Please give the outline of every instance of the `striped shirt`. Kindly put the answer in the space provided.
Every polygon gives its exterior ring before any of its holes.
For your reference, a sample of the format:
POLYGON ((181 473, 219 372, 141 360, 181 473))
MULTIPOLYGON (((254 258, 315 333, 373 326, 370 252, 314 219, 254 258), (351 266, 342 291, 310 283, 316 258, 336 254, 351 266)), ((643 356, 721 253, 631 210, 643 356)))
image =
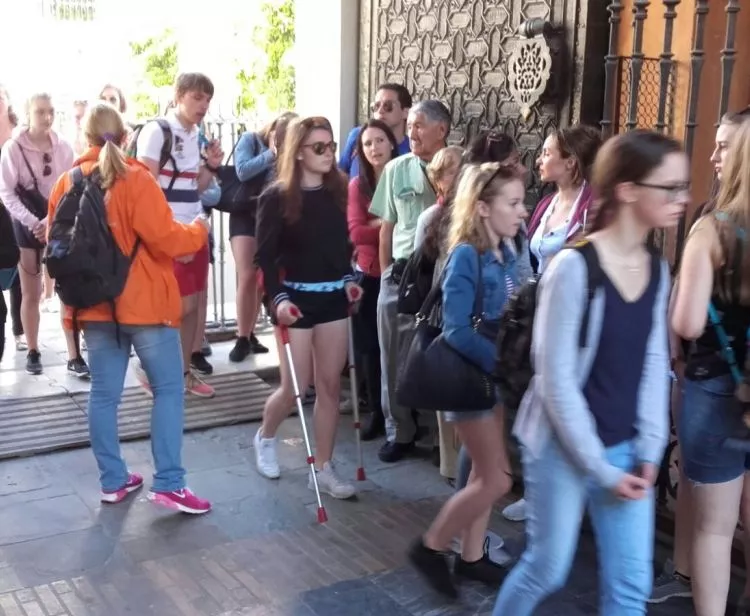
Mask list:
MULTIPOLYGON (((199 130, 196 125, 187 130, 171 111, 166 117, 172 130, 172 155, 177 167, 177 176, 171 160, 160 170, 158 180, 172 209, 175 220, 185 223, 191 223, 200 213, 202 208, 197 181, 201 163, 199 139, 199 130)), ((138 157, 159 161, 164 137, 163 133, 157 122, 148 122, 143 127, 138 137, 137 146, 138 157)))

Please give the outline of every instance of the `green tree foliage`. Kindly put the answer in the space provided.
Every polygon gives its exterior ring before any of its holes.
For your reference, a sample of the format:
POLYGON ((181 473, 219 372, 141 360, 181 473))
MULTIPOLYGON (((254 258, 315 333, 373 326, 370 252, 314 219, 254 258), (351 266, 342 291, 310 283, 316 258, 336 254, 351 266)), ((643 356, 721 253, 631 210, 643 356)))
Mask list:
POLYGON ((152 117, 160 113, 158 98, 159 90, 173 85, 177 76, 178 64, 178 45, 171 30, 167 29, 159 35, 148 38, 140 42, 130 42, 131 56, 140 63, 143 76, 139 81, 138 88, 133 97, 137 118, 152 117))
POLYGON ((236 75, 242 91, 238 104, 238 113, 256 109, 259 97, 262 97, 266 108, 275 112, 292 109, 295 105, 295 80, 294 67, 287 62, 287 52, 293 47, 295 38, 294 25, 294 0, 267 0, 260 7, 264 20, 254 29, 253 42, 262 52, 261 59, 255 63, 249 72, 243 69, 236 75))

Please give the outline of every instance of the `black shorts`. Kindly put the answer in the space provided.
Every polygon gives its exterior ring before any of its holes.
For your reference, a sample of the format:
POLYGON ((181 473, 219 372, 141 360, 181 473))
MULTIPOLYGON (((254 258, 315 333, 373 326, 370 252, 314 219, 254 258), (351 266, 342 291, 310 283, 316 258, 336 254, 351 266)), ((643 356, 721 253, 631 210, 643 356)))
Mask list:
POLYGON ((16 241, 19 248, 32 249, 40 251, 44 249, 44 245, 36 239, 32 232, 23 224, 14 218, 13 223, 13 230, 16 241))
POLYGON ((255 211, 246 213, 231 213, 229 216, 229 238, 237 236, 256 237, 256 216, 255 211))
MULTIPOLYGON (((303 316, 294 323, 290 328, 303 329, 310 329, 317 325, 340 320, 348 318, 349 312, 349 307, 347 298, 344 290, 321 292, 314 292, 302 291, 286 288, 290 301, 299 308, 303 316)), ((269 310, 273 325, 278 325, 274 309, 269 310)))

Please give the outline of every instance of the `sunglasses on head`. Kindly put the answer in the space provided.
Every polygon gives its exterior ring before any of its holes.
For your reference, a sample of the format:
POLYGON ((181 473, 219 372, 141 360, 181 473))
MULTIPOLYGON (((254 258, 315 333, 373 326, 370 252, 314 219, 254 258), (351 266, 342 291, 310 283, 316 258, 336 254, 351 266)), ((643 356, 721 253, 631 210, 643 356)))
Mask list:
POLYGON ((371 104, 371 112, 373 113, 377 112, 382 108, 383 113, 389 113, 393 111, 395 107, 394 101, 389 100, 384 101, 376 101, 371 104))
POLYGON ((328 142, 315 142, 311 144, 306 144, 302 146, 311 149, 315 155, 321 156, 324 155, 327 150, 330 149, 331 153, 335 155, 336 150, 337 146, 336 142, 332 141, 328 142))
POLYGON ((52 158, 49 153, 43 153, 43 161, 44 165, 43 170, 43 176, 47 177, 52 174, 52 170, 51 166, 52 158))

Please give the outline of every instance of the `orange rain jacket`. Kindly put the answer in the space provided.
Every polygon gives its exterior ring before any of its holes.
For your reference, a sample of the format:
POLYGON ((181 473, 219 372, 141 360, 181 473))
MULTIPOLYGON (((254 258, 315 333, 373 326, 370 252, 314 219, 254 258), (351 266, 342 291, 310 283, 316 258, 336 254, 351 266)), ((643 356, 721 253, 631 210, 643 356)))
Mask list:
MULTIPOLYGON (((123 294, 115 301, 117 321, 123 325, 159 325, 178 328, 181 318, 181 299, 173 268, 173 259, 195 253, 207 243, 207 230, 198 223, 184 224, 176 221, 160 187, 146 166, 133 159, 128 159, 128 170, 126 176, 117 180, 106 194, 107 219, 115 240, 123 254, 131 255, 137 236, 141 242, 131 266, 123 294)), ((56 205, 71 186, 71 177, 67 172, 56 181, 49 198, 48 221, 53 221, 56 205)), ((91 308, 78 311, 78 321, 112 322, 113 318, 109 304, 101 304, 91 308)), ((90 174, 97 161, 101 147, 87 149, 73 165, 80 166, 85 175, 90 174)), ((65 327, 72 330, 72 309, 65 307, 65 327)))

